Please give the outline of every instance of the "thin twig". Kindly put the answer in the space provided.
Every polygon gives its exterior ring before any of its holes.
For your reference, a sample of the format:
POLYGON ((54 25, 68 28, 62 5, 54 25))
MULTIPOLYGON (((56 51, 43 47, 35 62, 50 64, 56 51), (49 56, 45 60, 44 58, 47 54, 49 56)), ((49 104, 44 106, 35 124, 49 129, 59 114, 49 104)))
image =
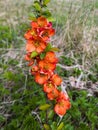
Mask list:
POLYGON ((61 64, 57 64, 57 66, 61 67, 62 69, 69 70, 76 68, 81 68, 81 66, 79 65, 69 66, 65 66, 61 64))
POLYGON ((36 116, 39 121, 41 129, 43 129, 42 121, 41 121, 40 117, 37 112, 33 111, 32 112, 31 111, 32 115, 36 115, 36 116))
POLYGON ((82 71, 78 79, 77 80, 76 87, 79 87, 80 82, 83 76, 83 72, 82 71))

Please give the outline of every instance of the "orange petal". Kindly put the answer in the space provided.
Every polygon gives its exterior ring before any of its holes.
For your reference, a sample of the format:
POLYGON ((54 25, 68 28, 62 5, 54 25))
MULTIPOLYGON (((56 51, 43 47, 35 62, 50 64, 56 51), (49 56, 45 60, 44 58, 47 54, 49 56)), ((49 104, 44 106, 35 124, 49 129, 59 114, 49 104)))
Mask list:
POLYGON ((58 58, 57 60, 55 53, 51 51, 49 51, 48 53, 47 51, 45 58, 44 57, 45 60, 50 62, 53 63, 57 63, 58 62, 58 58))
POLYGON ((57 98, 59 96, 59 92, 55 87, 52 92, 48 93, 47 96, 49 100, 53 100, 57 98))
POLYGON ((47 26, 48 23, 46 18, 42 16, 38 18, 37 21, 38 25, 42 27, 47 26))
POLYGON ((61 85, 62 79, 56 74, 54 74, 51 79, 55 85, 59 85, 57 86, 61 85))
POLYGON ((29 31, 27 31, 24 35, 25 39, 27 39, 27 40, 32 38, 31 31, 30 29, 29 31))
POLYGON ((39 66, 33 66, 31 69, 31 74, 34 75, 37 73, 39 68, 37 67, 39 66))
POLYGON ((58 104, 56 104, 54 108, 54 110, 56 113, 56 114, 61 116, 65 115, 66 111, 66 109, 62 106, 58 104))
POLYGON ((25 60, 30 61, 31 60, 30 55, 26 54, 24 58, 25 60))
POLYGON ((39 54, 43 52, 45 50, 40 46, 39 45, 36 49, 36 50, 39 54))
POLYGON ((53 36, 55 33, 55 29, 50 29, 49 32, 49 36, 53 36))
POLYGON ((54 71, 55 67, 56 69, 56 64, 49 63, 44 60, 40 60, 42 61, 39 61, 39 68, 43 70, 44 71, 54 71))
POLYGON ((40 84, 42 85, 43 84, 47 82, 48 78, 48 76, 43 74, 37 73, 35 76, 35 81, 40 84))
POLYGON ((57 101, 61 100, 65 100, 65 101, 69 99, 67 94, 61 91, 59 94, 59 96, 57 100, 57 101))
POLYGON ((37 22, 33 21, 31 23, 32 28, 38 28, 39 27, 37 22))
POLYGON ((53 91, 55 87, 51 82, 48 82, 44 84, 43 88, 44 92, 49 93, 53 91))
POLYGON ((28 65, 28 66, 32 66, 34 64, 34 60, 31 60, 28 65))
POLYGON ((26 45, 26 49, 28 52, 32 52, 35 51, 36 48, 35 47, 32 43, 27 43, 26 45))
POLYGON ((45 42, 41 42, 40 45, 43 49, 45 49, 47 45, 47 43, 45 42))

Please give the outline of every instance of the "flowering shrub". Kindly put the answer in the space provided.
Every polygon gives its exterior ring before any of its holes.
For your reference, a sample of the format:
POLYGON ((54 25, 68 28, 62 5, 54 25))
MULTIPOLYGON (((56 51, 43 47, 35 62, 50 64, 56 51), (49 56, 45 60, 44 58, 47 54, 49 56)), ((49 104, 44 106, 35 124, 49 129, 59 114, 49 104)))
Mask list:
MULTIPOLYGON (((62 117, 70 107, 70 102, 68 97, 67 94, 60 90, 59 86, 61 85, 62 81, 61 77, 57 74, 55 73, 56 65, 58 61, 58 59, 54 51, 58 49, 53 47, 52 46, 50 43, 50 37, 54 35, 55 33, 55 29, 52 28, 52 22, 47 19, 50 19, 43 15, 42 8, 47 5, 47 0, 45 0, 43 1, 37 2, 36 0, 34 3, 34 8, 37 13, 35 18, 35 16, 34 16, 32 21, 31 22, 31 28, 26 32, 24 36, 27 42, 26 45, 26 49, 27 53, 25 56, 25 60, 28 61, 28 66, 30 66, 30 71, 35 80, 35 82, 41 85, 42 85, 43 89, 44 92, 46 93, 48 100, 54 100, 55 104, 54 106, 54 110, 56 114, 62 117)), ((47 13, 46 14, 47 16, 47 13)))
MULTIPOLYGON (((59 100, 47 100, 47 93, 51 92, 51 88, 47 87, 50 83, 53 88, 54 86, 53 82, 55 78, 51 81, 47 82, 43 85, 40 85, 35 82, 35 76, 28 73, 28 66, 24 66, 29 63, 23 60, 22 56, 24 53, 24 47, 23 49, 24 44, 23 35, 28 29, 28 24, 24 20, 24 13, 26 17, 27 11, 31 12, 24 7, 24 4, 28 7, 28 1, 24 1, 24 3, 16 8, 16 4, 20 5, 23 1, 19 1, 16 3, 11 1, 9 5, 5 3, 7 5, 9 14, 13 20, 8 22, 8 17, 4 18, 4 16, 0 19, 0 45, 1 49, 0 70, 1 74, 0 81, 0 126, 1 130, 93 130, 98 129, 98 94, 96 90, 97 89, 98 73, 98 64, 94 62, 90 69, 83 67, 88 62, 84 62, 82 67, 82 57, 86 54, 80 55, 80 51, 78 52, 76 47, 69 48, 67 47, 65 52, 66 56, 60 56, 60 64, 56 67, 56 71, 54 70, 55 75, 55 71, 59 76, 65 77, 61 84, 56 88, 60 91, 61 88, 65 88, 64 84, 66 84, 67 89, 72 90, 68 92, 72 106, 72 109, 68 110, 66 114, 62 120, 55 113, 55 109, 57 102, 60 103, 59 100), (18 17, 19 23, 15 26, 10 26, 12 22, 14 20, 12 16, 18 17), (73 88, 71 84, 76 84, 79 78, 81 87, 84 83, 83 88, 82 87, 76 89, 74 85, 73 88), (94 95, 88 93, 84 90, 80 90, 85 88, 92 94, 94 91, 94 95), (81 73, 85 74, 82 79, 80 81, 81 73), (20 9, 24 11, 20 15, 20 9), (80 68, 76 67, 78 62, 80 68), (9 11, 10 10, 14 9, 13 13, 9 11), (73 55, 69 55, 71 51, 73 55), (16 16, 14 12, 18 14, 16 16), (6 22, 2 18, 7 20, 6 22), (77 51, 72 51, 75 49, 77 51), (91 72, 89 75, 89 71, 91 72)), ((65 4, 65 1, 62 2, 58 0, 56 1, 51 1, 51 6, 52 10, 58 10, 54 13, 56 18, 56 13, 58 22, 56 20, 53 24, 59 32, 59 27, 65 30, 60 31, 60 35, 58 34, 58 38, 62 43, 61 39, 63 39, 67 42, 69 47, 71 44, 70 37, 73 44, 82 40, 76 38, 78 36, 75 36, 75 40, 73 38, 74 33, 78 30, 81 34, 81 29, 85 31, 81 24, 81 19, 79 25, 75 31, 76 26, 75 21, 80 18, 77 16, 74 20, 71 16, 76 16, 77 12, 73 15, 73 11, 70 10, 71 13, 69 13, 69 8, 68 4, 65 4), (65 22, 65 14, 69 20, 66 21, 71 21, 70 25, 73 25, 67 30, 69 22, 65 22), (66 34, 69 38, 63 35, 66 29, 66 34), (61 5, 64 5, 64 8, 61 9, 61 5), (73 34, 73 35, 69 34, 69 30, 73 34), (65 26, 62 28, 62 23, 65 26), (66 13, 63 13, 65 9, 66 13), (60 11, 60 13, 57 14, 58 11, 60 11), (62 16, 59 14, 64 14, 62 16), (68 10, 68 14, 67 16, 67 12, 68 10)), ((49 22, 54 19, 50 18, 49 14, 46 17, 46 13, 42 11, 42 15, 35 15, 40 13, 39 11, 35 11, 35 7, 38 6, 39 2, 34 2, 34 11, 33 9, 34 14, 30 15, 30 20, 35 21, 34 19, 42 16, 46 18, 49 22)), ((45 53, 44 51, 40 53, 40 59, 43 60, 45 54, 50 51, 55 52, 53 51, 58 49, 52 47, 51 44, 47 42, 48 44, 48 49, 52 48, 52 50, 45 49, 45 53)), ((83 8, 84 6, 79 5, 83 12, 79 12, 80 15, 85 14, 85 13, 88 8, 83 8)), ((31 63, 33 65, 29 67, 31 72, 31 67, 38 72, 38 67, 35 67, 33 63, 33 57, 31 63)), ((86 2, 84 3, 88 5, 90 3, 86 2)), ((1 10, 3 10, 3 6, 1 1, 2 6, 1 10)), ((84 7, 91 7, 91 2, 89 6, 84 7)), ((32 3, 29 8, 31 10, 32 3)), ((76 7, 78 5, 81 3, 77 3, 76 7)), ((86 17, 83 15, 84 17, 82 20, 86 17)), ((90 20, 88 18, 87 22, 90 20)), ((43 2, 41 5, 43 6, 43 2)), ((34 71, 32 73, 36 73, 34 71)), ((16 24, 16 18, 15 21, 16 24)))

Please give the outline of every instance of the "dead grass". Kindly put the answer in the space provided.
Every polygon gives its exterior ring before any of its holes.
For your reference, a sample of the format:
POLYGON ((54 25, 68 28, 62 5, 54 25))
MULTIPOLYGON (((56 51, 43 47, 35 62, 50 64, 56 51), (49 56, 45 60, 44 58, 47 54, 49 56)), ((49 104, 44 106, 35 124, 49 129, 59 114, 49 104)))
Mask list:
MULTIPOLYGON (((79 58, 79 62, 81 59, 81 64, 85 67, 83 68, 90 69, 97 61, 98 63, 98 26, 98 22, 95 22, 96 17, 98 16, 97 10, 95 7, 95 0, 84 0, 78 1, 80 0, 74 1, 71 0, 67 1, 62 0, 62 3, 58 2, 56 7, 51 9, 55 9, 54 16, 57 16, 56 19, 58 19, 58 18, 57 14, 60 14, 61 21, 59 21, 57 20, 56 26, 59 33, 54 39, 54 43, 56 47, 57 45, 63 52, 66 55, 72 56, 77 59, 77 61, 78 63, 78 56, 79 58), (63 25, 59 28, 59 22, 60 22, 63 21, 63 25), (76 57, 77 55, 77 58, 76 57)), ((55 0, 54 3, 55 5, 55 0)))
POLYGON ((13 0, 0 0, 0 23, 4 24, 2 25, 6 25, 6 24, 10 26, 11 25, 15 26, 16 25, 21 23, 27 21, 28 17, 27 19, 28 15, 28 8, 33 2, 30 0, 29 1, 28 3, 28 0, 19 0, 21 1, 13 0))

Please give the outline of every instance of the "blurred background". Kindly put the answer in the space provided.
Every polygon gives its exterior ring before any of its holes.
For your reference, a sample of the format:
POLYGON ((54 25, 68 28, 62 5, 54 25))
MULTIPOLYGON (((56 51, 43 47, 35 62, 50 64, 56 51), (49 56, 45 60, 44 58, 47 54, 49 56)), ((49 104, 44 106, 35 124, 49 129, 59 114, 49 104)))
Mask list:
MULTIPOLYGON (((98 130, 98 83, 98 0, 51 0, 48 7, 54 17, 53 26, 56 30, 56 34, 51 40, 53 45, 59 48, 61 50, 57 54, 60 60, 60 64, 58 65, 56 70, 59 75, 63 77, 68 92, 71 99, 72 104, 72 108, 66 115, 63 120, 65 124, 64 128, 61 130, 98 130)), ((39 105, 45 102, 45 95, 41 91, 41 89, 38 90, 38 86, 28 72, 29 71, 25 61, 24 62, 25 48, 25 43, 24 34, 26 30, 30 28, 30 20, 28 20, 29 13, 33 12, 32 11, 32 7, 34 0, 0 0, 0 62, 0 126, 1 130, 39 130, 41 129, 37 122, 38 120, 36 116, 30 115, 31 111, 36 109, 38 105, 39 105), (38 100, 42 97, 42 101, 38 100), (36 98, 32 99, 33 95, 36 98)), ((40 113, 41 119, 44 118, 44 115, 40 113)), ((53 123, 50 121, 51 125, 53 123)))

